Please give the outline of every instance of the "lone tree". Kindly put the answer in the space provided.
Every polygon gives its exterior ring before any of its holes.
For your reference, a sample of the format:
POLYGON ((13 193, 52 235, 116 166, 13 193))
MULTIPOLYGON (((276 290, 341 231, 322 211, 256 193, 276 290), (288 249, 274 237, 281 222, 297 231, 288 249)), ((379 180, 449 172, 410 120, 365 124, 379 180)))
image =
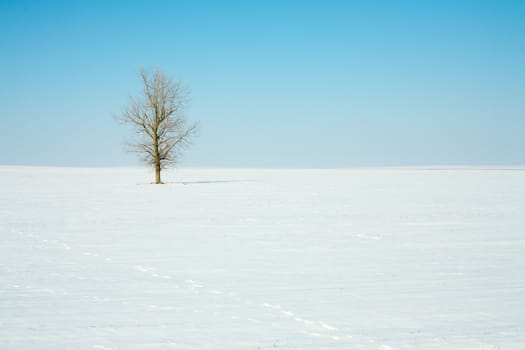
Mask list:
POLYGON ((188 125, 185 110, 189 97, 189 93, 179 80, 170 79, 162 72, 158 70, 148 73, 143 68, 140 72, 143 87, 143 91, 139 98, 132 98, 130 104, 124 111, 121 117, 121 122, 133 125, 137 138, 130 145, 131 151, 136 152, 142 155, 142 159, 145 163, 154 167, 156 184, 161 184, 161 170, 170 165, 174 165, 180 158, 182 151, 190 145, 192 137, 197 133, 198 123, 188 125))

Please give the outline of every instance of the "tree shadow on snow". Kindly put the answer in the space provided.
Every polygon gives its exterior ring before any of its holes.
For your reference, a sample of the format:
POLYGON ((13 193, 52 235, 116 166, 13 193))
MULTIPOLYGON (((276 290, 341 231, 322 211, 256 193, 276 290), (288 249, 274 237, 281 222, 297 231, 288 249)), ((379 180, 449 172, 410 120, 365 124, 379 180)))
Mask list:
POLYGON ((248 182, 245 180, 203 180, 201 181, 185 181, 167 182, 164 183, 168 184, 177 184, 188 185, 207 184, 212 184, 231 183, 235 183, 248 182))

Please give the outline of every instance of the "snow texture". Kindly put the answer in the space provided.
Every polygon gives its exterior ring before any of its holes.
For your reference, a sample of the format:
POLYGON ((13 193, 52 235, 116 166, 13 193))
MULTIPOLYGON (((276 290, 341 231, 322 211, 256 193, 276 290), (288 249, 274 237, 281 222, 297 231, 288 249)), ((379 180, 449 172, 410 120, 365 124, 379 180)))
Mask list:
POLYGON ((366 169, 344 170, 185 169, 167 173, 165 186, 149 185, 152 173, 139 169, 91 169, 0 167, 0 349, 225 349, 372 349, 377 350, 418 349, 525 349, 525 169, 366 169))

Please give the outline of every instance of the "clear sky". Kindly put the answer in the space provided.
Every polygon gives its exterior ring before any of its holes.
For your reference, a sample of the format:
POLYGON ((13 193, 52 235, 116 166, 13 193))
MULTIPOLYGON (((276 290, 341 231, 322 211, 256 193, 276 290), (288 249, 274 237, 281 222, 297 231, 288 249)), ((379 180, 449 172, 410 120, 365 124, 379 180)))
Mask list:
POLYGON ((138 69, 158 67, 191 87, 192 101, 188 113, 191 120, 201 120, 201 135, 186 155, 182 166, 217 167, 337 167, 419 165, 525 165, 525 1, 459 1, 146 1, 0 1, 0 164, 83 166, 121 166, 138 164, 133 154, 125 153, 123 145, 127 130, 112 119, 139 90, 138 69))

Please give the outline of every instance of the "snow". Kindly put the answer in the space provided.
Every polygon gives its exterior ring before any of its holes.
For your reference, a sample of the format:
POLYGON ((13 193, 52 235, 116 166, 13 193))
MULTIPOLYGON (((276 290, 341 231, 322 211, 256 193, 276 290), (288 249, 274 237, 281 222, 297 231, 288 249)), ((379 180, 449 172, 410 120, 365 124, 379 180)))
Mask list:
POLYGON ((150 185, 151 172, 140 169, 92 169, 21 167, 0 167, 0 349, 363 349, 386 350, 409 349, 525 349, 525 169, 342 169, 312 170, 262 169, 183 169, 166 173, 167 185, 150 185))

